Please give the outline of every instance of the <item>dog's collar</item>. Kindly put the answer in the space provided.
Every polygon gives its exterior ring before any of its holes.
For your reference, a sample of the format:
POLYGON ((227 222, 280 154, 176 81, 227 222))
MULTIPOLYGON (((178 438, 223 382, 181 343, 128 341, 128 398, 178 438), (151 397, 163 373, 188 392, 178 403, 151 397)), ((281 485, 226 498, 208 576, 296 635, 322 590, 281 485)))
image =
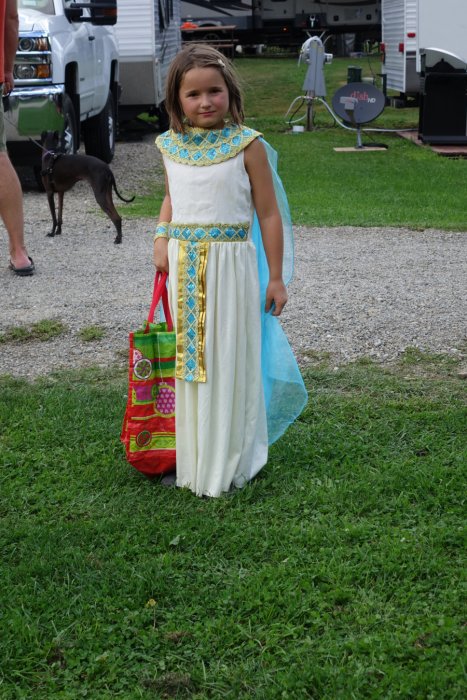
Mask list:
POLYGON ((56 162, 64 153, 57 153, 53 151, 44 151, 44 157, 50 154, 51 158, 48 167, 42 170, 41 173, 42 176, 49 176, 50 181, 52 182, 53 170, 56 162))

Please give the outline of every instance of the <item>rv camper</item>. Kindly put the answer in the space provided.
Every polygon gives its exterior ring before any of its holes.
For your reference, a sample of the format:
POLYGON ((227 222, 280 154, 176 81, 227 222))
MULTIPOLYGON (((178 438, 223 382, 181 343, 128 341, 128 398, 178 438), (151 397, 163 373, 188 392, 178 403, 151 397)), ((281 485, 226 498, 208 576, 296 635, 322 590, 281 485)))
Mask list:
POLYGON ((118 0, 118 19, 115 29, 119 47, 120 63, 120 79, 121 93, 119 107, 120 121, 125 121, 145 112, 159 117, 163 129, 166 125, 166 115, 164 107, 166 79, 169 65, 181 46, 180 23, 180 0, 118 0))
POLYGON ((379 25, 381 0, 261 0, 261 15, 264 29, 276 27, 305 30, 352 31, 362 30, 379 25))
MULTIPOLYGON (((206 34, 209 35, 209 26, 235 25, 237 34, 243 34, 250 33, 255 26, 253 14, 255 3, 259 8, 259 0, 182 0, 181 5, 181 13, 183 21, 193 21, 197 26, 206 27, 206 34)), ((203 38, 204 40, 204 35, 200 33, 203 38)))
POLYGON ((382 0, 382 71, 386 78, 386 88, 399 92, 403 100, 409 97, 417 97, 421 87, 420 79, 422 54, 426 49, 435 49, 467 61, 467 0, 382 0))
POLYGON ((370 38, 369 31, 375 32, 375 38, 379 38, 381 0, 182 0, 182 20, 192 20, 200 26, 231 24, 236 26, 236 37, 240 42, 253 44, 268 43, 303 43, 307 31, 316 32, 328 31, 335 33, 366 31, 366 38, 370 38))

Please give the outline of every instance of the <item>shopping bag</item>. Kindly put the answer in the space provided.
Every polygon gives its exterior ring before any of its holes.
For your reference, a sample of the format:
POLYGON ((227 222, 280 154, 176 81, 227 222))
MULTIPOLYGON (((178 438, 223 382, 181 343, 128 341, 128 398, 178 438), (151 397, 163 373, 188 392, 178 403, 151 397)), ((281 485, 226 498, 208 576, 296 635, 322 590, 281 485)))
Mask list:
POLYGON ((140 331, 130 333, 129 342, 128 397, 121 435, 121 440, 124 444, 127 461, 134 467, 149 478, 167 473, 175 470, 176 462, 175 437, 175 368, 176 342, 168 301, 166 284, 167 274, 157 273, 154 284, 153 298, 147 320, 140 331), (154 314, 159 302, 162 302, 166 321, 154 325, 154 314))

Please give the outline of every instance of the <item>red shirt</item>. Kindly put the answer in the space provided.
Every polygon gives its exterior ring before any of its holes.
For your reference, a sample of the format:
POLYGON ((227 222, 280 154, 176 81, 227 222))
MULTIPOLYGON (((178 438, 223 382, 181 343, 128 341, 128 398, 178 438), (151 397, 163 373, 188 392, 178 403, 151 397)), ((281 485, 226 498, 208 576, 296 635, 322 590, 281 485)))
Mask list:
POLYGON ((0 0, 0 82, 4 82, 4 38, 5 22, 6 0, 0 0))

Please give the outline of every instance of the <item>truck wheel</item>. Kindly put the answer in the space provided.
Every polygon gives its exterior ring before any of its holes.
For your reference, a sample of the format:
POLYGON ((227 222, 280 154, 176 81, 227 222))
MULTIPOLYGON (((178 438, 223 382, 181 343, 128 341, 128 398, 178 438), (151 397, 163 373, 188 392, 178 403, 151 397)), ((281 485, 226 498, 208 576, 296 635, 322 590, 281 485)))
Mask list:
POLYGON ((107 101, 105 106, 101 113, 96 116, 89 119, 84 122, 84 137, 86 154, 94 156, 109 164, 112 160, 115 152, 115 132, 116 126, 114 101, 111 92, 109 92, 107 101))
POLYGON ((42 166, 33 166, 33 171, 38 190, 41 192, 45 192, 44 184, 43 184, 41 172, 42 172, 42 166))
POLYGON ((60 140, 61 145, 63 152, 69 155, 76 153, 77 149, 78 139, 77 125, 74 107, 72 101, 69 96, 65 94, 62 100, 62 109, 64 120, 64 128, 60 140))

